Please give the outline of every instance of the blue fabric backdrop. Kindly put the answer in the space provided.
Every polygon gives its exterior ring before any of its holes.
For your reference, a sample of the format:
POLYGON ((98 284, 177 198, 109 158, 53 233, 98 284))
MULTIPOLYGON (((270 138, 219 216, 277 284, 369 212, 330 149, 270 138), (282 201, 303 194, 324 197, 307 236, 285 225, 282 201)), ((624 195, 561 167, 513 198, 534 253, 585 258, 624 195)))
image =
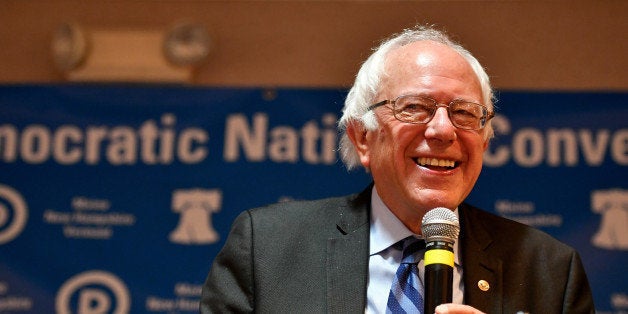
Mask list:
MULTIPOLYGON (((234 217, 245 209, 283 200, 319 198, 358 192, 371 182, 363 171, 348 172, 338 160, 336 126, 346 91, 329 89, 226 89, 166 86, 66 85, 0 86, 0 312, 22 313, 69 312, 197 313, 200 288, 213 259, 224 242, 234 217)), ((495 121, 496 136, 485 156, 484 171, 468 201, 485 209, 534 226, 577 248, 584 260, 599 313, 628 311, 628 288, 626 270, 628 263, 628 93, 556 93, 500 92, 495 121)))

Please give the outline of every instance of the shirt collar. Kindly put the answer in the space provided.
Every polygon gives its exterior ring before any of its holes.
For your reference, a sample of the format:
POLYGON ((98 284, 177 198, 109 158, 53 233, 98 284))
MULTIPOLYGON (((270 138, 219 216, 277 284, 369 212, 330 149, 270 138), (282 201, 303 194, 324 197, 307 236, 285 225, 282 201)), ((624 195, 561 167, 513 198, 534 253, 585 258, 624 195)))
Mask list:
MULTIPOLYGON (((378 194, 375 186, 373 185, 371 199, 371 208, 370 239, 369 252, 370 256, 380 253, 399 241, 404 239, 409 236, 422 237, 419 235, 415 234, 406 227, 390 210, 383 202, 378 194)), ((455 241, 454 248, 455 264, 460 265, 459 248, 459 241, 455 241)), ((454 212, 458 217, 458 208, 454 212)))
POLYGON ((370 253, 368 254, 373 255, 379 253, 406 237, 414 235, 388 208, 383 202, 378 194, 375 185, 372 190, 371 203, 370 253))

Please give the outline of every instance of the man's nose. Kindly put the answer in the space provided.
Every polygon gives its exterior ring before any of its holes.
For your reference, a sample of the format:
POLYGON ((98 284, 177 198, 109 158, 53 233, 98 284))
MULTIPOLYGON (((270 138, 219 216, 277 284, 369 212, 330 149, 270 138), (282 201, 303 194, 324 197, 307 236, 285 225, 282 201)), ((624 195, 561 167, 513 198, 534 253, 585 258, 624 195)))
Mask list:
POLYGON ((446 107, 438 107, 431 121, 427 123, 427 128, 424 136, 428 139, 432 139, 447 143, 452 142, 456 139, 456 127, 452 123, 449 117, 446 107))

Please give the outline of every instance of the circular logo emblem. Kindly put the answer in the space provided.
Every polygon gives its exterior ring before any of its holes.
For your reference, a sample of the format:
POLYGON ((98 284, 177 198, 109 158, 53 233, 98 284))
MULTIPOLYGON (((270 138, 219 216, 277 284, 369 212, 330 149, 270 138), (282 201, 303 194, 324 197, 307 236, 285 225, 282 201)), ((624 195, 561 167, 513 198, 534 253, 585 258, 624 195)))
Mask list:
POLYGON ((108 272, 95 270, 84 272, 74 276, 65 282, 58 292, 56 298, 56 312, 63 314, 75 313, 79 314, 86 313, 111 313, 118 314, 129 313, 131 301, 127 287, 119 278, 108 272))
POLYGON ((8 186, 0 184, 0 244, 4 244, 12 240, 18 236, 25 226, 28 218, 28 211, 26 203, 20 194, 12 188, 8 186))

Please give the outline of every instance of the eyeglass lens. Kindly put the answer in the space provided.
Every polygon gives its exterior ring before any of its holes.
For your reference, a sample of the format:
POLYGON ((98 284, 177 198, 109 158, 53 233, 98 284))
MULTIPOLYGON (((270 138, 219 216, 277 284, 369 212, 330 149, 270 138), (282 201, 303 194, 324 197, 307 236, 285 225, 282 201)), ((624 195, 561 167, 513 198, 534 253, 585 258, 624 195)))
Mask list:
POLYGON ((417 96, 403 96, 396 99, 393 103, 393 111, 395 118, 403 122, 420 124, 427 123, 433 118, 438 107, 447 107, 448 114, 451 121, 454 126, 464 129, 478 129, 483 128, 487 112, 486 108, 478 104, 461 101, 454 101, 446 106, 437 104, 435 100, 429 98, 417 96))

